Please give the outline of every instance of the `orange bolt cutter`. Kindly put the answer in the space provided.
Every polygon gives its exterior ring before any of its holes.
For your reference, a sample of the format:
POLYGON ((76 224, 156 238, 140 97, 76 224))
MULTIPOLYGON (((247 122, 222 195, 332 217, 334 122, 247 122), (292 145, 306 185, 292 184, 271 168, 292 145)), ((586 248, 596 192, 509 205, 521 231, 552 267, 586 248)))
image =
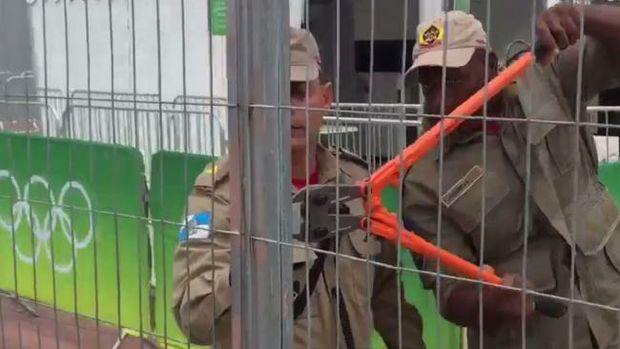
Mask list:
MULTIPOLYGON (((300 241, 316 242, 360 229, 368 229, 371 233, 391 242, 396 243, 428 259, 439 260, 441 264, 456 274, 474 280, 481 280, 493 284, 501 284, 502 279, 492 271, 488 271, 430 243, 412 232, 399 227, 398 217, 382 206, 381 193, 387 185, 400 185, 399 168, 407 170, 427 153, 439 144, 442 126, 446 135, 454 131, 469 116, 481 108, 485 101, 492 98, 513 82, 532 64, 534 54, 527 52, 490 82, 486 88, 481 89, 452 112, 449 116, 458 118, 449 118, 443 121, 443 126, 439 123, 423 134, 411 145, 406 148, 399 157, 393 159, 372 174, 368 179, 361 181, 356 185, 311 185, 295 194, 293 201, 301 220, 299 233, 294 236, 300 241), (367 216, 351 215, 346 202, 363 197, 367 216)), ((556 301, 541 297, 535 297, 534 306, 537 311, 552 317, 560 317, 566 312, 566 306, 556 301)))

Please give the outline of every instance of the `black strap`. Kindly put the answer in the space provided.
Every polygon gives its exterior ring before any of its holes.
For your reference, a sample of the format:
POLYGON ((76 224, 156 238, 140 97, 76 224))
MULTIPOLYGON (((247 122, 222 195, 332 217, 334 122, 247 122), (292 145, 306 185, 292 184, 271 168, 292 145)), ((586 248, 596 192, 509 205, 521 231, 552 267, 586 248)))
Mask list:
POLYGON ((340 307, 339 305, 340 320, 344 338, 347 349, 355 349, 354 338, 352 333, 350 320, 342 292, 341 288, 339 291, 340 295, 339 300, 340 307))
POLYGON ((305 309, 307 305, 306 289, 309 287, 309 293, 311 297, 318 282, 319 277, 323 271, 326 254, 324 253, 320 253, 314 263, 309 272, 309 284, 304 287, 298 294, 296 299, 294 301, 294 321, 302 314, 305 309))
MULTIPOLYGON (((308 286, 310 297, 311 297, 316 287, 318 280, 324 269, 324 265, 326 257, 326 253, 319 253, 319 254, 309 272, 309 284, 305 286, 303 290, 299 293, 294 301, 294 321, 303 313, 307 305, 306 289, 308 286)), ((340 320, 347 349, 355 349, 354 339, 352 334, 350 321, 343 294, 340 289, 340 308, 340 320)), ((329 241, 325 240, 319 248, 325 251, 328 247, 329 241)), ((331 292, 335 293, 337 289, 333 288, 331 292)), ((333 298, 335 299, 337 295, 333 294, 333 298)))

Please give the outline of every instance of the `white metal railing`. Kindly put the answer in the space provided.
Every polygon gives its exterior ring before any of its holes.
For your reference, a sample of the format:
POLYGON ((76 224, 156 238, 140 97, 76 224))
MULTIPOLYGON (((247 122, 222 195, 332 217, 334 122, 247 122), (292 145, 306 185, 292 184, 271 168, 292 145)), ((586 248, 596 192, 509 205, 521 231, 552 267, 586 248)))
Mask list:
MULTIPOLYGON (((32 110, 39 109, 36 114, 41 119, 38 123, 44 135, 134 146, 142 151, 147 162, 152 154, 159 150, 168 150, 207 154, 222 155, 227 152, 227 100, 196 96, 179 96, 171 102, 163 102, 154 94, 115 93, 113 100, 109 92, 93 91, 73 91, 68 97, 59 89, 38 89, 28 100, 14 98, 0 100, 0 104, 13 105, 28 105, 32 110)), ((325 117, 326 125, 322 133, 323 141, 333 147, 342 147, 367 158, 392 158, 407 144, 405 128, 415 128, 421 125, 419 117, 422 111, 422 104, 380 103, 335 103, 325 117)), ((607 117, 603 125, 610 126, 609 113, 620 112, 620 106, 591 106, 586 109, 591 113, 604 113, 607 117)))

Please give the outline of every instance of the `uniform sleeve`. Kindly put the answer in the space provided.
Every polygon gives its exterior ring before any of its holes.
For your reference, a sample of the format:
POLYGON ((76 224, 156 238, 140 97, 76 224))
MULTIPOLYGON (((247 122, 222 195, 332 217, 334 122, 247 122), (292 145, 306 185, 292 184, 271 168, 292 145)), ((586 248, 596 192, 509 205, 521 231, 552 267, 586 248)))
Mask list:
MULTIPOLYGON (((441 231, 438 230, 438 211, 436 197, 430 194, 428 190, 413 180, 411 175, 408 175, 404 182, 403 195, 403 220, 408 228, 424 239, 473 263, 477 263, 476 255, 467 235, 462 231, 458 227, 449 217, 443 216, 441 222, 441 231)), ((446 305, 451 293, 458 281, 451 278, 440 277, 451 273, 443 267, 439 271, 441 276, 437 279, 437 263, 433 260, 414 255, 412 256, 422 270, 433 274, 421 273, 421 278, 425 288, 433 290, 440 304, 440 312, 445 316, 446 305), (437 294, 437 283, 439 279, 439 294, 437 294)))
MULTIPOLYGON (((388 348, 425 349, 422 334, 422 320, 416 308, 405 300, 405 293, 402 284, 398 279, 398 274, 395 269, 379 266, 377 266, 373 289, 372 308, 375 328, 381 335, 388 348), (402 326, 402 346, 399 346, 399 324, 398 311, 399 303, 401 304, 402 326), (400 302, 398 295, 398 287, 400 287, 400 302)), ((390 265, 396 266, 397 262, 397 250, 396 246, 390 243, 384 242, 382 245, 382 251, 378 258, 379 262, 390 265)))
MULTIPOLYGON (((588 102, 599 93, 605 90, 620 86, 620 64, 618 64, 618 57, 613 53, 614 51, 608 48, 602 42, 590 37, 585 37, 585 45, 582 66, 582 102, 588 102)), ((553 70, 559 79, 565 96, 574 110, 578 86, 578 73, 580 65, 580 61, 579 57, 581 44, 578 43, 561 52, 552 66, 553 70)))
POLYGON ((213 332, 222 333, 218 328, 225 328, 230 331, 230 321, 229 310, 231 306, 230 265, 230 235, 224 232, 229 230, 228 209, 228 203, 216 196, 211 196, 204 192, 196 190, 190 195, 188 211, 189 215, 208 214, 212 219, 209 225, 213 228, 206 236, 199 232, 192 236, 191 232, 180 242, 175 254, 174 263, 174 314, 179 327, 191 342, 197 344, 212 344, 213 332))

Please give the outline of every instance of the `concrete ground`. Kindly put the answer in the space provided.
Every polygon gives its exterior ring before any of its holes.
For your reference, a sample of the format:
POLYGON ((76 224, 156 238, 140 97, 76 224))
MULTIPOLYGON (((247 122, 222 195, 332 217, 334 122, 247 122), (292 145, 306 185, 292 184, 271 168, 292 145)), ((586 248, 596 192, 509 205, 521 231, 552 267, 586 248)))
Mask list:
POLYGON ((118 342, 119 334, 119 328, 100 323, 98 324, 94 320, 59 311, 55 313, 53 309, 49 307, 5 296, 0 296, 0 349, 71 349, 75 348, 114 349, 154 349, 159 347, 149 340, 131 336, 124 336, 122 340, 118 342))

